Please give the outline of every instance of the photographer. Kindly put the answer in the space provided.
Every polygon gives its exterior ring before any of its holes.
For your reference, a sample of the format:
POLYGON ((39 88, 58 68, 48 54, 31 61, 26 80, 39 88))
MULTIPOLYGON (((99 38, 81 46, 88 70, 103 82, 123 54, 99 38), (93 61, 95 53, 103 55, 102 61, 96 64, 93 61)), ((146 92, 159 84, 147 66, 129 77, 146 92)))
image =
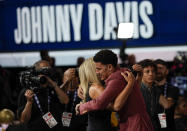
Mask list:
POLYGON ((62 122, 63 120, 64 131, 86 131, 87 121, 87 115, 79 116, 81 115, 76 115, 75 110, 75 106, 80 103, 81 99, 78 97, 77 93, 77 89, 79 85, 79 79, 78 72, 78 68, 68 68, 64 73, 62 80, 63 84, 59 87, 66 92, 69 97, 69 103, 65 105, 63 112, 63 114, 71 114, 71 116, 69 117, 64 117, 63 115, 62 122), (69 122, 64 122, 67 121, 69 122))
POLYGON ((23 75, 21 79, 21 84, 26 86, 25 87, 21 92, 19 96, 18 105, 18 116, 21 122, 27 124, 29 131, 54 131, 61 130, 62 128, 61 116, 62 114, 61 109, 62 104, 66 104, 70 101, 68 97, 59 87, 52 79, 51 77, 52 72, 40 71, 45 68, 50 69, 50 64, 46 61, 42 60, 37 62, 34 65, 34 71, 30 71, 22 74, 26 74, 28 75, 23 75))

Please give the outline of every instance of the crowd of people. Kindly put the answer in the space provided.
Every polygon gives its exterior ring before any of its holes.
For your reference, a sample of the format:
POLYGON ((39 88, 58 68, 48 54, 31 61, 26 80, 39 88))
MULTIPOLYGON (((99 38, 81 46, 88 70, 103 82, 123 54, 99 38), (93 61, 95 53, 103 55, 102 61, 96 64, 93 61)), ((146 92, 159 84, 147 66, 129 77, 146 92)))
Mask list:
POLYGON ((171 71, 166 61, 159 59, 155 60, 145 59, 136 63, 134 55, 126 55, 124 56, 130 60, 124 64, 118 64, 118 58, 116 54, 110 50, 105 49, 98 52, 92 57, 87 59, 80 57, 77 61, 77 67, 66 69, 68 70, 63 71, 55 67, 55 59, 49 56, 47 51, 41 51, 41 60, 34 63, 31 69, 21 72, 20 81, 19 85, 23 88, 16 94, 17 87, 8 81, 11 77, 10 76, 5 78, 4 76, 10 74, 8 71, 1 69, 0 84, 1 93, 2 93, 0 101, 0 130, 7 131, 37 131, 35 130, 44 131, 101 131, 105 130, 110 131, 187 131, 187 100, 186 96, 181 96, 179 88, 172 85, 168 79, 171 71), (12 93, 12 91, 14 86, 16 87, 12 93))

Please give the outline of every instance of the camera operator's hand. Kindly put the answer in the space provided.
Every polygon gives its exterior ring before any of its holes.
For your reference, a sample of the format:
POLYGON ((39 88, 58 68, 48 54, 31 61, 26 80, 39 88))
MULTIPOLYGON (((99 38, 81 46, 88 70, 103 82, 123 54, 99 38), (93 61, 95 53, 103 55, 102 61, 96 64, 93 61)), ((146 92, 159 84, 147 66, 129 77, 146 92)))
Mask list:
POLYGON ((31 102, 32 104, 33 100, 34 92, 31 90, 26 90, 25 95, 25 96, 27 100, 27 102, 31 102))
POLYGON ((48 76, 44 76, 47 80, 49 84, 52 88, 54 88, 58 87, 57 83, 54 81, 49 77, 48 76))
POLYGON ((34 98, 33 100, 34 92, 33 91, 28 89, 29 90, 26 90, 25 94, 24 94, 27 100, 27 102, 21 114, 20 121, 22 123, 28 123, 31 117, 32 106, 33 104, 34 98))
POLYGON ((65 91, 75 91, 77 88, 79 84, 79 79, 77 75, 76 74, 76 69, 74 68, 71 68, 67 69, 64 73, 63 78, 62 82, 63 80, 63 84, 59 87, 65 91))
POLYGON ((75 76, 76 78, 75 73, 75 68, 71 68, 67 69, 64 73, 63 79, 63 83, 64 83, 71 81, 75 76))
POLYGON ((58 98, 62 104, 67 104, 69 102, 69 98, 65 92, 60 89, 60 88, 55 81, 53 81, 50 77, 46 76, 45 76, 50 86, 54 89, 56 93, 58 98))

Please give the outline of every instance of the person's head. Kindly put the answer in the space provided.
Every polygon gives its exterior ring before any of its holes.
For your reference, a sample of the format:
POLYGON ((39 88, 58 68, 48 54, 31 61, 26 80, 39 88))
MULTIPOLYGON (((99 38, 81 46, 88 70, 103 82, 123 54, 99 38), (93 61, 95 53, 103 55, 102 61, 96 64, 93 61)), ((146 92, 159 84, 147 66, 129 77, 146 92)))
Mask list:
POLYGON ((83 62, 79 68, 79 72, 80 84, 80 88, 81 86, 84 92, 84 96, 86 96, 86 92, 87 94, 89 84, 96 83, 96 84, 100 84, 100 82, 98 78, 97 79, 96 70, 95 72, 96 68, 93 60, 93 58, 89 58, 87 59, 83 62))
MULTIPOLYGON (((51 68, 50 63, 48 61, 44 60, 39 60, 41 61, 37 61, 34 65, 34 67, 36 71, 41 69, 44 68, 51 68)), ((47 87, 48 85, 47 81, 45 84, 41 84, 42 87, 47 87)), ((39 75, 41 74, 37 75, 40 77, 44 75, 39 75)))
POLYGON ((4 109, 0 111, 0 124, 11 124, 14 120, 15 119, 15 115, 14 115, 13 111, 12 111, 9 109, 4 109))
POLYGON ((143 70, 142 82, 147 85, 152 85, 154 83, 156 75, 156 72, 157 68, 155 63, 153 63, 155 62, 149 59, 146 59, 141 61, 137 64, 140 64, 142 66, 143 70))
POLYGON ((166 79, 167 75, 168 75, 169 71, 167 67, 167 64, 164 60, 158 59, 154 61, 156 62, 155 63, 157 66, 156 80, 159 81, 160 81, 164 79, 166 79))
POLYGON ((98 76, 101 80, 106 80, 115 70, 117 66, 118 59, 116 54, 110 50, 102 50, 97 53, 95 55, 93 59, 95 63, 96 67, 96 72, 98 76))
POLYGON ((78 68, 70 68, 66 70, 63 75, 62 79, 62 83, 66 83, 66 87, 63 89, 66 91, 74 91, 78 88, 79 84, 79 77, 77 73, 76 75, 76 70, 78 70, 78 68))
POLYGON ((38 70, 45 67, 50 68, 51 68, 50 63, 48 61, 44 60, 40 60, 38 61, 34 64, 34 68, 37 70, 38 70))

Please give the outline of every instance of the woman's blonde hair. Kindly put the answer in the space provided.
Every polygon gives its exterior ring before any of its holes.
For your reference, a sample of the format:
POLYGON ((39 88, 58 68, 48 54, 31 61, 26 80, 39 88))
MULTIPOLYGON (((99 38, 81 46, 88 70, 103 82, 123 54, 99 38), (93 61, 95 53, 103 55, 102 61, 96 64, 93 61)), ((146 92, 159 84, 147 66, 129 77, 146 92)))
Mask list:
POLYGON ((100 85, 101 84, 98 78, 97 79, 96 71, 95 62, 94 64, 93 58, 89 58, 87 59, 83 62, 79 68, 80 85, 80 87, 83 89, 84 93, 84 99, 85 97, 84 101, 86 101, 85 98, 86 100, 86 95, 88 91, 88 87, 90 86, 89 84, 95 83, 100 85))

